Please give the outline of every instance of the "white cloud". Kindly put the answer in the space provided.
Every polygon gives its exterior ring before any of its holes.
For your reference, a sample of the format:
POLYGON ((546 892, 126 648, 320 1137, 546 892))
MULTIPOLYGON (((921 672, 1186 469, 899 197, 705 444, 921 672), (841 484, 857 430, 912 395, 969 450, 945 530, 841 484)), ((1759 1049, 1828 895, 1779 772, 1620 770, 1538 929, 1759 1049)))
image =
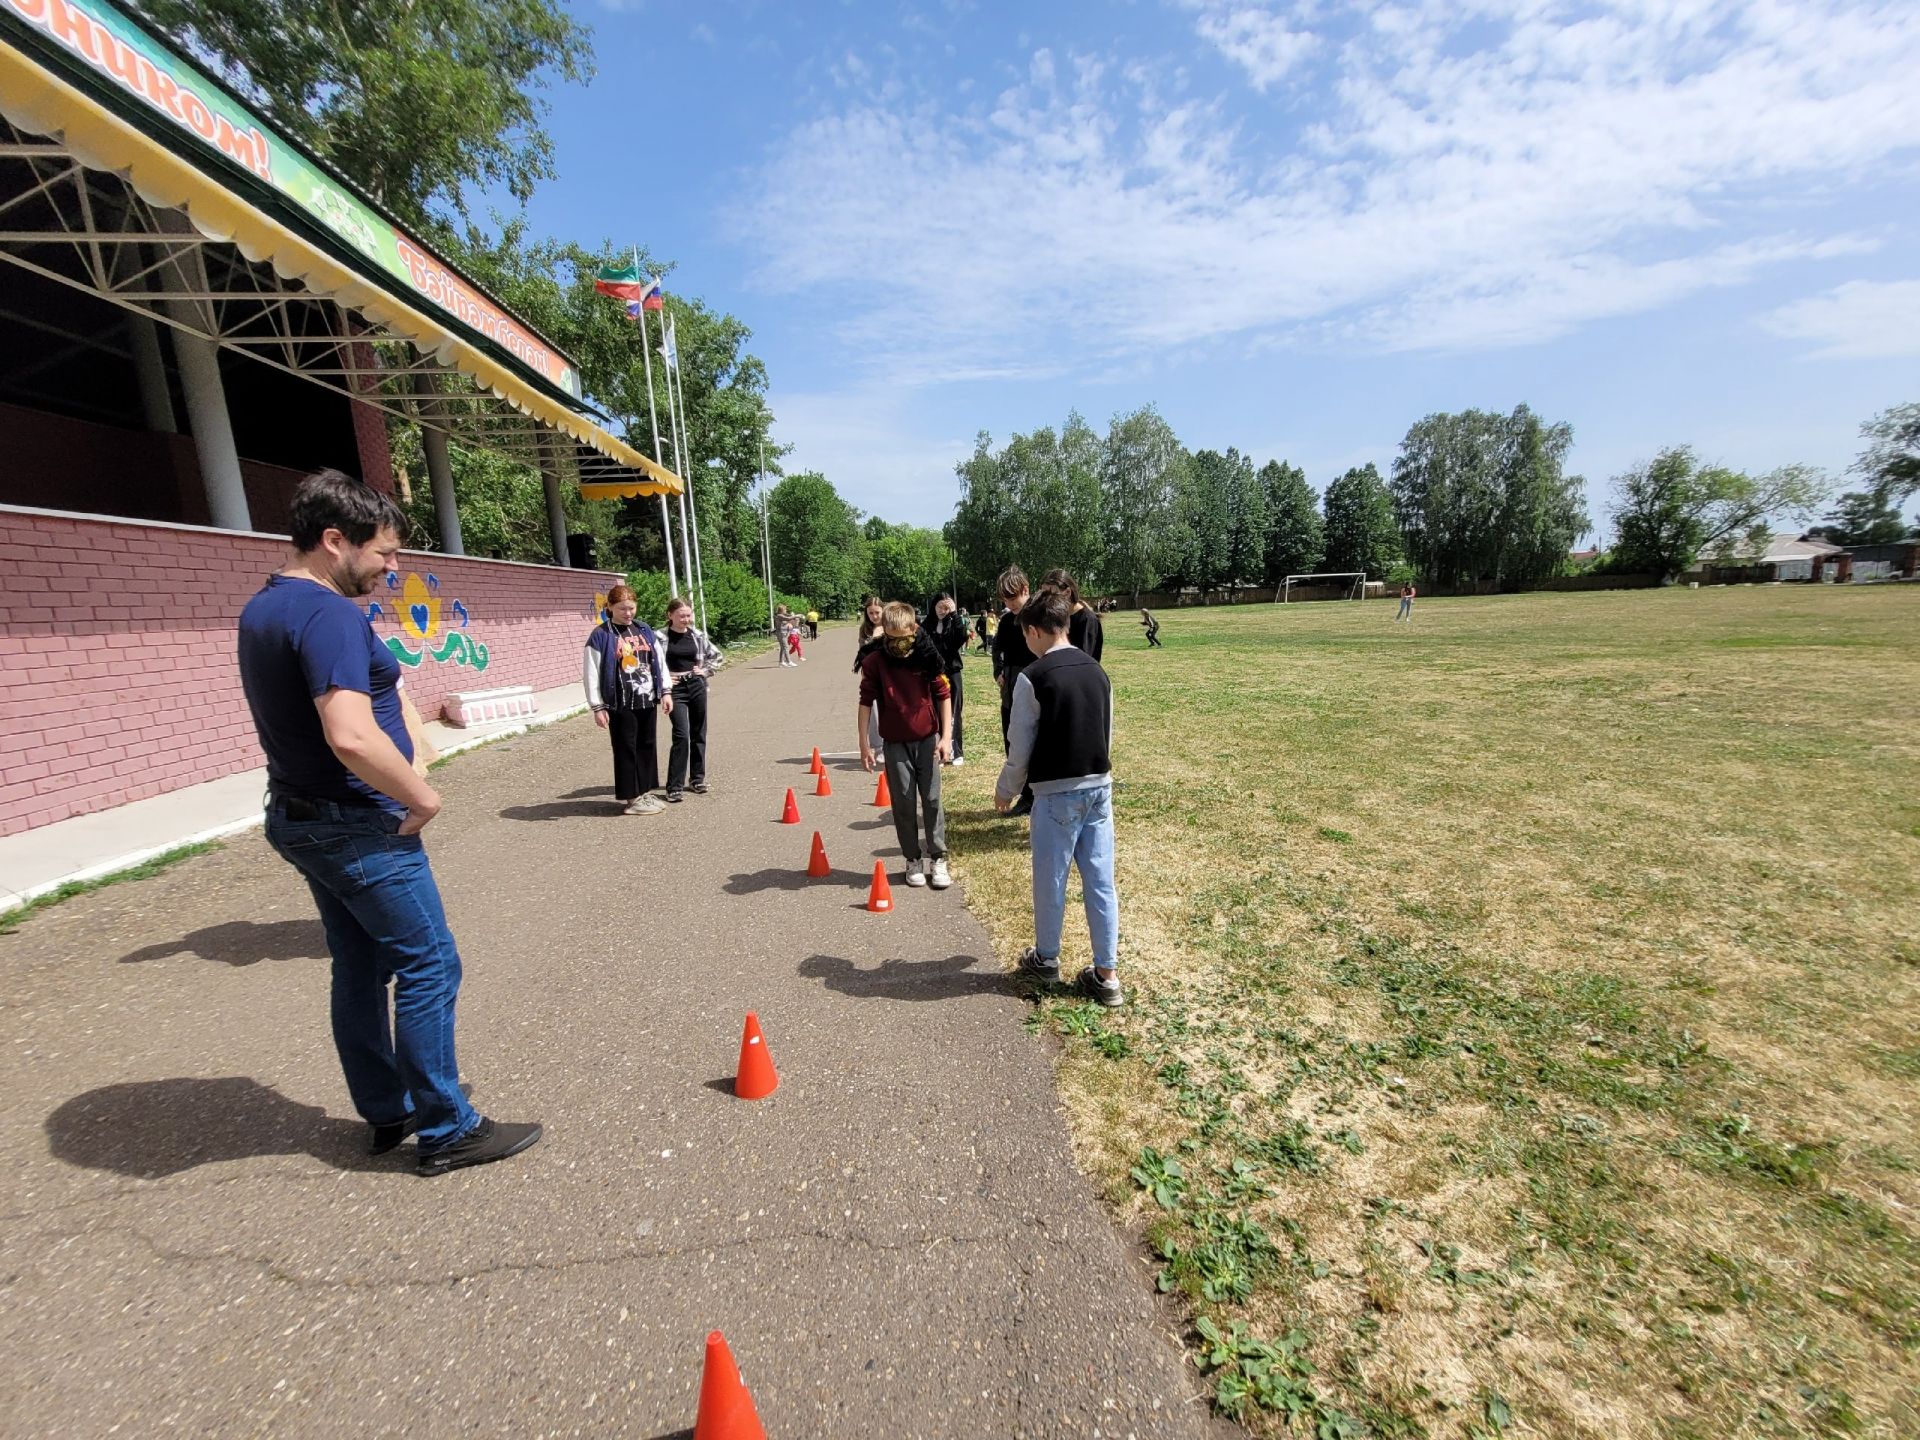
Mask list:
POLYGON ((1900 358, 1920 356, 1920 280, 1889 282, 1854 281, 1780 307, 1764 319, 1765 328, 1783 337, 1811 342, 1817 347, 1811 354, 1823 358, 1900 358))
POLYGON ((1195 31, 1228 58, 1242 67, 1255 86, 1263 91, 1283 80, 1300 65, 1319 44, 1312 30, 1294 27, 1286 6, 1278 10, 1262 5, 1219 3, 1213 0, 1189 0, 1190 6, 1200 11, 1195 31))
POLYGON ((785 473, 817 469, 830 477, 842 498, 869 514, 879 514, 890 520, 938 527, 951 517, 959 492, 953 466, 972 452, 972 438, 928 439, 902 411, 902 390, 889 386, 843 393, 770 393, 767 404, 775 417, 774 439, 795 447, 780 463, 785 473))
POLYGON ((1183 87, 1181 58, 1032 53, 1020 81, 974 105, 852 96, 776 144, 743 228, 764 256, 760 284, 833 297, 849 348, 895 382, 1098 370, 1137 356, 1226 340, 1451 349, 1539 342, 1599 316, 1641 312, 1710 286, 1743 283, 1773 264, 1859 249, 1794 202, 1816 186, 1840 192, 1920 146, 1920 8, 1840 0, 1620 0, 1598 7, 1561 0, 1433 0, 1278 10, 1201 0, 1192 16, 1199 41, 1228 53, 1258 87, 1287 76, 1286 93, 1196 97, 1183 87))

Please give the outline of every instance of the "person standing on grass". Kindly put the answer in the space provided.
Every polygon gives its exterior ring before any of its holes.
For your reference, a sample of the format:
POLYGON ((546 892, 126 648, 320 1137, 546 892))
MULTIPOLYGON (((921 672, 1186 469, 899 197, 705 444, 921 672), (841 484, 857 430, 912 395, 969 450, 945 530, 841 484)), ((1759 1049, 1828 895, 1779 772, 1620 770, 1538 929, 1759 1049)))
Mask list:
POLYGON ((672 740, 668 766, 666 801, 681 804, 684 789, 700 795, 708 794, 706 722, 709 678, 724 660, 719 651, 693 624, 692 605, 677 596, 667 603, 668 628, 663 645, 672 703, 669 712, 672 740))
POLYGON ((1104 645, 1103 627, 1098 613, 1083 601, 1072 574, 1063 568, 1056 568, 1047 572, 1040 584, 1041 591, 1055 591, 1066 596, 1070 603, 1069 642, 1099 662, 1102 657, 1104 645))
POLYGON ((1149 648, 1162 648, 1159 638, 1160 625, 1157 619, 1149 609, 1141 608, 1141 623, 1144 629, 1149 648))
POLYGON ((971 638, 963 617, 956 613, 955 602, 950 594, 942 591, 933 604, 933 620, 928 629, 929 637, 940 653, 952 694, 952 754, 950 763, 956 767, 964 767, 963 724, 964 689, 963 684, 963 654, 971 638))
POLYGON ((1417 595, 1415 584, 1410 580, 1403 584, 1400 590, 1400 603, 1395 623, 1402 621, 1410 622, 1414 599, 1417 595))
MULTIPOLYGON (((1004 746, 1011 747, 1008 737, 1014 683, 1021 672, 1033 659, 1017 617, 1029 598, 1029 581, 1018 565, 1011 565, 1001 573, 997 583, 997 591, 1003 610, 995 631, 991 653, 993 672, 999 691, 1004 746)), ((1018 801, 1007 813, 1015 817, 1024 816, 1032 810, 1032 793, 1023 790, 1018 801)))
POLYGON ((369 1153, 384 1154, 415 1134, 419 1173, 430 1175, 507 1158, 540 1141, 541 1124, 498 1122, 476 1113, 461 1091, 455 1047, 455 1008, 462 966, 420 833, 442 810, 441 798, 411 764, 414 748, 401 713, 399 665, 356 602, 395 571, 406 519, 387 496, 337 471, 324 470, 302 481, 289 513, 294 557, 244 607, 238 626, 238 661, 244 692, 268 769, 265 838, 305 879, 318 909, 332 958, 330 1019, 351 1103, 370 1127, 369 1153))
POLYGON ((617 584, 608 591, 606 617, 587 638, 583 660, 583 685, 597 725, 609 733, 613 753, 615 802, 626 815, 657 814, 665 808, 652 792, 660 787, 657 747, 657 711, 663 707, 670 716, 673 708, 660 638, 647 624, 637 621, 637 596, 629 585, 617 584))
POLYGON ((953 714, 951 691, 940 652, 920 630, 912 606, 894 601, 884 606, 882 643, 867 650, 862 661, 858 724, 862 766, 870 774, 878 765, 868 738, 870 723, 876 723, 881 736, 897 836, 906 860, 904 879, 907 886, 946 889, 951 883, 945 838, 941 767, 950 754, 953 714), (921 820, 925 828, 925 866, 922 870, 921 820), (915 818, 916 796, 921 816, 915 818))
POLYGON ((1064 592, 1041 590, 1019 613, 1029 648, 1039 656, 1016 678, 1008 757, 995 787, 995 807, 1010 812, 1023 787, 1031 785, 1033 817, 1031 833, 1035 944, 1020 957, 1019 971, 1042 981, 1057 982, 1069 868, 1078 865, 1094 961, 1077 976, 1077 989, 1103 1006, 1120 1006, 1124 999, 1117 973, 1118 925, 1111 763, 1113 713, 1111 684, 1098 663, 1068 640, 1071 612, 1064 592))

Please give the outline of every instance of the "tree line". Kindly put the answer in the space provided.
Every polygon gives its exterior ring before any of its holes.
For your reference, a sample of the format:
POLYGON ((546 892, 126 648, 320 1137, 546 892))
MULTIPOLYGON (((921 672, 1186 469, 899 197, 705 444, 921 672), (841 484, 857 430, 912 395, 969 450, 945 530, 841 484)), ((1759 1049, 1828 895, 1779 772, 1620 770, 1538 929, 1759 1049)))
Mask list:
MULTIPOLYGON (((1075 412, 1061 426, 1015 435, 998 448, 984 431, 956 469, 961 494, 944 532, 966 594, 990 595, 993 575, 1010 562, 1032 570, 1063 564, 1088 591, 1138 598, 1153 590, 1235 591, 1313 572, 1358 572, 1393 583, 1412 578, 1444 588, 1519 590, 1571 572, 1573 545, 1591 530, 1583 476, 1566 472, 1572 427, 1546 421, 1524 404, 1506 412, 1472 410, 1428 415, 1408 428, 1384 478, 1372 462, 1339 473, 1317 497, 1300 467, 1280 458, 1260 464, 1236 448, 1188 450, 1152 405, 1114 417, 1102 435, 1075 412)), ((1751 553, 1777 523, 1808 523, 1831 498, 1832 507, 1816 533, 1850 546, 1920 535, 1920 521, 1903 520, 1899 506, 1920 491, 1920 403, 1886 410, 1862 425, 1869 446, 1851 468, 1864 487, 1832 498, 1833 480, 1808 466, 1789 464, 1758 476, 1702 462, 1688 446, 1671 447, 1614 479, 1616 543, 1589 568, 1672 577, 1709 558, 1751 553)))
POLYGON ((1187 449, 1152 405, 1114 417, 1103 436, 1075 412, 1060 428, 1015 435, 998 449, 984 431, 957 471, 962 493, 945 533, 965 585, 982 590, 1002 565, 1067 566, 1088 589, 1131 597, 1162 588, 1233 592, 1248 586, 1278 586, 1289 574, 1363 572, 1373 579, 1397 580, 1418 574, 1443 584, 1526 585, 1560 572, 1573 541, 1588 529, 1581 478, 1563 472, 1571 427, 1547 424, 1524 405, 1505 415, 1474 410, 1428 416, 1410 428, 1386 477, 1371 463, 1344 470, 1317 496, 1300 467, 1280 458, 1260 464, 1239 449, 1187 449))

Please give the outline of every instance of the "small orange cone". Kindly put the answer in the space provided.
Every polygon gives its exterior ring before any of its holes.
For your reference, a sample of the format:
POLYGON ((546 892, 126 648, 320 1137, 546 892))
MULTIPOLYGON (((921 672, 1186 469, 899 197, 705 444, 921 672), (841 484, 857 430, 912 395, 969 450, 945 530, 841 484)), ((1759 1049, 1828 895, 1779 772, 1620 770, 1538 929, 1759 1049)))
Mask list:
POLYGON ((801 819, 793 790, 790 786, 786 792, 784 808, 780 823, 790 825, 799 824, 801 819))
POLYGON ((831 875, 831 869, 820 832, 816 831, 813 836, 811 852, 807 872, 811 878, 823 878, 831 875))
POLYGON ((879 773, 878 783, 872 805, 877 808, 890 807, 892 803, 886 772, 883 767, 879 773))
POLYGON ((693 1432, 694 1440, 766 1440, 765 1432, 727 1344, 719 1330, 708 1334, 696 1423, 693 1432))
POLYGON ((746 1017, 738 1062, 734 1093, 739 1098, 758 1100, 771 1095, 778 1086, 778 1077, 771 1060, 755 1013, 749 1012, 746 1017))
POLYGON ((815 797, 831 797, 832 791, 827 772, 823 769, 818 773, 815 797))
POLYGON ((819 775, 825 772, 819 749, 816 745, 812 750, 808 771, 808 774, 819 775))
POLYGON ((878 913, 891 911, 893 904, 889 882, 886 876, 884 862, 876 860, 869 896, 866 906, 868 911, 878 913))

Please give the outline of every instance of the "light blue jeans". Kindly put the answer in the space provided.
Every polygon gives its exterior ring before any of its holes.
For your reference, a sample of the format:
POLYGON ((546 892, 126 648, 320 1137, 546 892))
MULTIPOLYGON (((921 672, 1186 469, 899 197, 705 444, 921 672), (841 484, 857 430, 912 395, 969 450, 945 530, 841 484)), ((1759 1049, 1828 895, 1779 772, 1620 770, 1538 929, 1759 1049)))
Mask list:
POLYGON ((1031 829, 1036 950, 1043 958, 1058 958, 1061 946, 1069 865, 1078 863, 1095 965, 1108 970, 1117 965, 1118 931, 1118 902, 1115 881, 1115 835, 1111 804, 1111 785, 1100 788, 1034 795, 1031 829))

